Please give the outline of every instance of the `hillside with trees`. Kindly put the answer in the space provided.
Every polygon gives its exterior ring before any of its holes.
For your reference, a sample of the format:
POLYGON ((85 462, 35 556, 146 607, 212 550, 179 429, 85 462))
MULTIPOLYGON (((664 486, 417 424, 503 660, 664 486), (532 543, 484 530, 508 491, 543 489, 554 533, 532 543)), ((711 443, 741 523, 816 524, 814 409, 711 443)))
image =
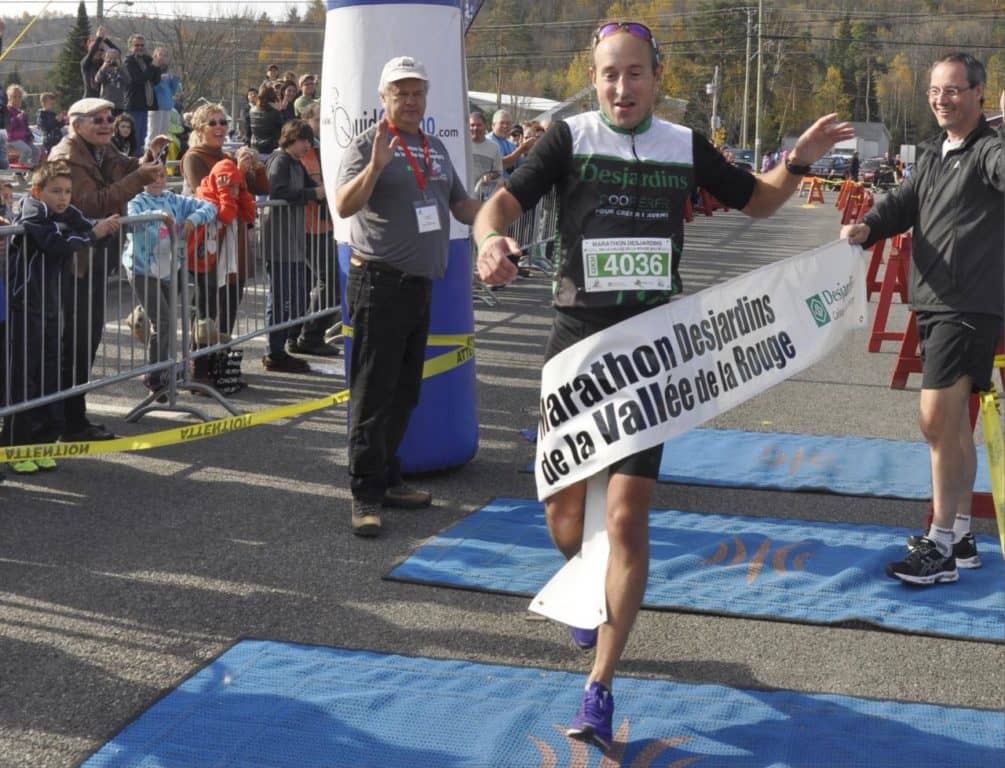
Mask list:
MULTIPOLYGON (((763 2, 761 137, 766 150, 778 146, 783 135, 801 130, 815 116, 834 110, 855 121, 882 121, 891 132, 893 145, 915 142, 936 130, 924 92, 932 60, 951 51, 966 50, 983 60, 988 70, 988 110, 997 110, 998 94, 1005 85, 1005 25, 1001 0, 876 0, 867 4, 845 0, 808 0, 804 2, 763 2)), ((717 65, 720 71, 718 113, 723 123, 717 139, 736 145, 742 143, 744 91, 747 86, 747 144, 753 144, 758 36, 758 3, 649 0, 604 2, 596 0, 487 0, 467 36, 469 86, 475 90, 530 94, 562 100, 573 96, 588 84, 590 37, 598 19, 640 19, 654 30, 664 61, 663 94, 687 101, 683 118, 665 104, 664 113, 706 134, 710 133, 713 99, 706 91, 717 65), (748 65, 748 28, 752 60, 748 65)))
MULTIPOLYGON (((997 95, 1005 85, 1005 0, 875 0, 868 4, 843 0, 765 1, 760 28, 756 0, 744 4, 722 0, 486 0, 465 38, 469 86, 474 90, 568 100, 588 86, 591 34, 599 19, 642 19, 654 29, 664 61, 662 114, 711 134, 712 97, 707 91, 717 65, 720 71, 717 105, 722 127, 715 138, 736 145, 754 140, 758 33, 761 38, 762 102, 760 132, 764 149, 777 147, 782 136, 802 129, 812 117, 833 110, 855 120, 885 122, 895 145, 915 142, 936 130, 924 96, 930 62, 951 50, 968 50, 988 65, 988 110, 997 108, 997 95)), ((269 62, 285 69, 320 72, 326 11, 323 0, 311 0, 303 16, 291 9, 281 21, 254 14, 251 4, 226 3, 217 17, 118 15, 103 20, 113 38, 123 43, 131 32, 143 32, 150 47, 167 46, 184 85, 186 108, 203 98, 241 105, 245 87, 258 85, 269 62)), ((22 82, 30 92, 58 89, 65 101, 75 93, 72 58, 80 48, 71 32, 81 21, 73 16, 46 16, 0 65, 0 80, 22 82)), ((24 14, 7 18, 6 44, 31 17, 24 14)))

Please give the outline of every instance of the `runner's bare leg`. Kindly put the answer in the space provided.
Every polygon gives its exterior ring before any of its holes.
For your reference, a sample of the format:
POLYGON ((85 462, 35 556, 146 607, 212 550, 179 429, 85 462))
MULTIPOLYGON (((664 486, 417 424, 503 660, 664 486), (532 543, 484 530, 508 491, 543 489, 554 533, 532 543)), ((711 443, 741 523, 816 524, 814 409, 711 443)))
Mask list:
POLYGON ((599 627, 597 650, 588 682, 599 681, 611 689, 615 668, 622 655, 642 601, 647 583, 649 560, 649 513, 652 494, 656 481, 649 478, 618 474, 613 474, 608 484, 607 513, 607 530, 610 543, 610 552, 606 581, 608 620, 599 627))

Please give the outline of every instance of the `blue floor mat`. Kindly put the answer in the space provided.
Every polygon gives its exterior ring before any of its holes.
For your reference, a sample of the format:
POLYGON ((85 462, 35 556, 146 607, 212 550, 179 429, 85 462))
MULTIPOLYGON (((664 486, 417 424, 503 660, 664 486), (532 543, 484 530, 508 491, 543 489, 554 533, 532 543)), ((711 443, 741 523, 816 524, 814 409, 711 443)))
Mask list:
MULTIPOLYGON (((875 438, 747 431, 724 429, 692 429, 666 442, 659 477, 660 481, 702 485, 800 491, 823 491, 837 494, 923 500, 931 499, 931 476, 929 450, 926 443, 875 438)), ((990 482, 984 447, 979 445, 976 491, 990 493, 990 482)), ((525 470, 533 472, 533 462, 525 470)))
POLYGON ((999 712, 780 691, 739 690, 721 686, 621 678, 616 683, 615 744, 606 759, 595 749, 564 737, 564 726, 579 704, 584 677, 569 673, 248 640, 236 645, 150 708, 84 763, 82 768, 525 768, 552 766, 587 768, 695 766, 699 768, 875 768, 890 766, 989 766, 1005 764, 1005 725, 999 712))
MULTIPOLYGON (((657 510, 650 514, 651 550, 650 575, 644 602, 645 607, 828 624, 862 620, 890 630, 1005 642, 1005 565, 997 541, 989 537, 977 537, 983 568, 961 572, 959 582, 926 588, 910 587, 884 575, 884 565, 905 555, 908 529, 657 510)), ((563 563, 549 539, 541 502, 502 498, 487 505, 424 544, 388 574, 392 579, 529 596, 536 594, 563 563)))
MULTIPOLYGON (((841 494, 923 500, 931 498, 930 454, 927 443, 851 436, 835 436, 712 429, 695 429, 666 442, 660 470, 660 480, 682 483, 804 491, 824 491, 841 494)), ((978 452, 977 491, 990 492, 990 478, 982 445, 978 452)))

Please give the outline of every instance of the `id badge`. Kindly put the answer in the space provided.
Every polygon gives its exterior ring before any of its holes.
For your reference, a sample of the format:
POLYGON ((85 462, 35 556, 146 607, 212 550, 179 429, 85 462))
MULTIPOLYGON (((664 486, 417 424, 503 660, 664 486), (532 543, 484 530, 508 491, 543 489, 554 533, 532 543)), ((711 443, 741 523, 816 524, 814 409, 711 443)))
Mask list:
POLYGON ((419 233, 433 232, 440 230, 440 222, 437 207, 435 201, 429 200, 421 200, 414 203, 419 233))
POLYGON ((667 238, 607 238, 603 239, 587 239, 583 241, 582 249, 584 264, 584 287, 587 292, 619 290, 671 290, 671 240, 667 238))

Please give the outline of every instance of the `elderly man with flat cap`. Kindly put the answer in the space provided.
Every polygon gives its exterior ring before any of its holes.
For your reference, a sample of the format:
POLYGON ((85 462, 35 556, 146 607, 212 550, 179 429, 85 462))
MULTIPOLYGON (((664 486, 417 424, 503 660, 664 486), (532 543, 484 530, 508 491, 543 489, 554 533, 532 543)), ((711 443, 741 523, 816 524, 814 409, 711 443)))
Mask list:
MULTIPOLYGON (((97 219, 125 212, 127 202, 158 176, 162 166, 154 159, 170 138, 157 136, 142 159, 127 157, 111 144, 113 133, 113 102, 98 98, 85 98, 74 103, 68 111, 70 132, 50 152, 48 160, 63 160, 69 165, 72 176, 72 204, 90 218, 97 219)), ((88 381, 105 323, 105 298, 107 277, 118 268, 119 238, 112 237, 102 248, 95 249, 90 264, 82 263, 72 279, 63 280, 62 302, 66 326, 62 338, 62 381, 65 389, 88 381)), ((114 439, 114 435, 99 424, 92 423, 87 419, 85 395, 69 397, 64 403, 64 423, 62 440, 71 442, 114 439)))
POLYGON ((349 241, 352 251, 346 289, 346 319, 351 326, 349 458, 352 497, 352 532, 359 536, 376 536, 381 530, 380 507, 421 508, 431 504, 431 494, 403 485, 397 453, 411 414, 418 402, 430 319, 432 280, 446 274, 449 243, 450 214, 466 225, 472 222, 481 204, 468 195, 443 143, 421 131, 430 79, 422 62, 405 55, 388 60, 382 71, 378 91, 385 113, 378 124, 356 137, 343 154, 334 205, 340 218, 351 218, 349 241))

